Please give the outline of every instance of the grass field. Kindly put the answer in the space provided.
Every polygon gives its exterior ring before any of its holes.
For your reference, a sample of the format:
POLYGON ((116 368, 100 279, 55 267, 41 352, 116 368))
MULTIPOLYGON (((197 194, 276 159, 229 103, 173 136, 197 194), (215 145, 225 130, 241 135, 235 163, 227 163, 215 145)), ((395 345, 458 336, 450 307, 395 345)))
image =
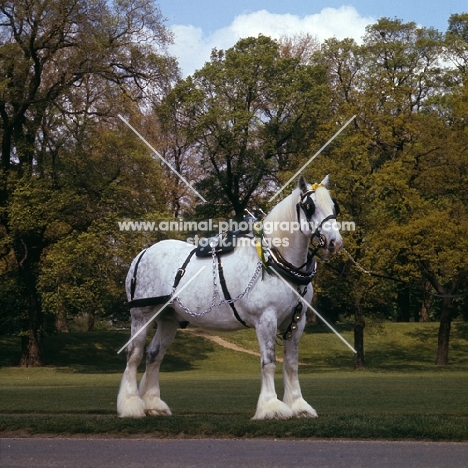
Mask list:
MULTIPOLYGON (((120 378, 125 365, 125 355, 115 353, 128 340, 128 332, 73 333, 46 337, 46 368, 24 369, 13 366, 20 350, 18 338, 4 337, 0 339, 0 435, 62 434, 150 435, 156 437, 182 436, 189 437, 209 436, 224 437, 291 437, 409 439, 468 441, 468 323, 454 323, 450 353, 450 366, 443 368, 434 367, 437 337, 437 324, 394 324, 374 324, 366 327, 366 371, 352 371, 353 354, 331 333, 321 326, 308 327, 301 342, 300 355, 301 362, 300 375, 304 397, 319 412, 319 418, 281 421, 252 421, 260 386, 259 359, 255 356, 227 349, 185 331, 180 333, 163 363, 161 381, 162 396, 172 409, 175 416, 137 420, 121 419, 116 416, 115 405, 120 378)), ((258 350, 253 330, 245 331, 221 336, 225 339, 251 350, 258 350)), ((348 341, 352 343, 352 329, 343 324, 339 330, 348 341)), ((282 393, 281 373, 278 365, 277 377, 278 395, 282 393)))

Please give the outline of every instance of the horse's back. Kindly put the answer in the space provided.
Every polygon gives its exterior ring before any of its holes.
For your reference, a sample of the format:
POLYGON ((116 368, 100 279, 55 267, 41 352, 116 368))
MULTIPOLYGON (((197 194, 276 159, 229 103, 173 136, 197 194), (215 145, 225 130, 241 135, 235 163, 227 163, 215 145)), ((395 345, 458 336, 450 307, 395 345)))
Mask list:
POLYGON ((139 253, 132 263, 129 270, 126 281, 126 288, 128 300, 131 300, 131 283, 134 276, 136 284, 134 294, 134 299, 163 296, 168 295, 172 292, 172 285, 178 270, 195 246, 183 241, 170 239, 161 241, 153 245, 147 249, 139 253), (135 268, 137 268, 137 272, 135 276, 135 268))

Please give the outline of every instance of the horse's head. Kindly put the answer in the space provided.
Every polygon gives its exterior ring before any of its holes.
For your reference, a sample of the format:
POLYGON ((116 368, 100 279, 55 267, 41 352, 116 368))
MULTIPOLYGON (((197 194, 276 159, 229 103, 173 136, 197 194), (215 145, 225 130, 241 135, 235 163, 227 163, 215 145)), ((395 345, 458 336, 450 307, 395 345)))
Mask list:
POLYGON ((344 243, 340 233, 336 217, 339 213, 339 208, 336 200, 332 199, 328 190, 329 179, 328 175, 318 184, 308 184, 302 175, 299 179, 298 185, 299 191, 299 199, 296 205, 297 220, 300 226, 300 230, 307 236, 310 236, 312 241, 317 244, 317 250, 321 249, 324 256, 338 253, 344 243))

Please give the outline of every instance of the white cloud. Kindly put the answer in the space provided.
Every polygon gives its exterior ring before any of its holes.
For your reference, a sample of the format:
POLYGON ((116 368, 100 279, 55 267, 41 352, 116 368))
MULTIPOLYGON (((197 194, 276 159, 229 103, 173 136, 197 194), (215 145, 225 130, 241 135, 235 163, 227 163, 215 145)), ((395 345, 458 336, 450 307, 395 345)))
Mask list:
POLYGON ((230 48, 241 38, 262 34, 277 39, 283 36, 291 36, 303 33, 308 33, 315 36, 321 41, 334 36, 340 39, 351 37, 359 42, 364 34, 366 26, 375 22, 374 18, 361 16, 353 6, 343 6, 339 8, 325 8, 319 13, 302 17, 290 14, 274 14, 264 10, 238 15, 229 26, 215 31, 212 35, 205 36, 200 28, 188 25, 175 25, 171 27, 175 37, 175 44, 169 48, 169 52, 178 58, 184 77, 201 68, 210 58, 212 48, 223 49, 230 48))

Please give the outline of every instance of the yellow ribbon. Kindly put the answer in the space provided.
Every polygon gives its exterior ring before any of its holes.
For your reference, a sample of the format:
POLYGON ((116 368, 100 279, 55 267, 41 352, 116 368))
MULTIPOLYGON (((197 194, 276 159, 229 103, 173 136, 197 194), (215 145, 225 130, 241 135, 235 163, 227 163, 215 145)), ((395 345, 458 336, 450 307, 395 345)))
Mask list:
POLYGON ((263 266, 266 268, 264 253, 262 242, 263 231, 263 227, 262 222, 258 221, 254 223, 253 227, 253 231, 255 238, 255 245, 257 253, 258 256, 261 261, 263 266))

